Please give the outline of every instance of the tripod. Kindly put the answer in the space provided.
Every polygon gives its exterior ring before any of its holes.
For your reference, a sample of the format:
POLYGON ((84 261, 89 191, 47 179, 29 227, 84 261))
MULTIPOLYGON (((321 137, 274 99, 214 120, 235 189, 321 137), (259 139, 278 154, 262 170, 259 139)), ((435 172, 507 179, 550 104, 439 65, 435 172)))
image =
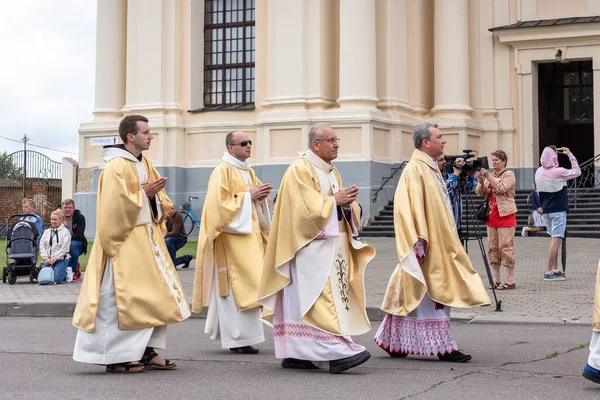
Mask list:
POLYGON ((488 278, 493 294, 496 307, 495 311, 500 312, 502 311, 501 307, 502 301, 497 299, 495 287, 488 260, 483 242, 483 236, 479 224, 480 223, 475 217, 476 213, 474 207, 472 195, 467 186, 467 173, 463 170, 458 177, 458 194, 460 199, 460 203, 465 205, 464 209, 466 210, 466 225, 464 231, 461 221, 461 227, 459 230, 459 237, 467 253, 468 253, 468 240, 477 240, 488 278), (471 225, 475 227, 474 232, 471 231, 470 227, 471 225))

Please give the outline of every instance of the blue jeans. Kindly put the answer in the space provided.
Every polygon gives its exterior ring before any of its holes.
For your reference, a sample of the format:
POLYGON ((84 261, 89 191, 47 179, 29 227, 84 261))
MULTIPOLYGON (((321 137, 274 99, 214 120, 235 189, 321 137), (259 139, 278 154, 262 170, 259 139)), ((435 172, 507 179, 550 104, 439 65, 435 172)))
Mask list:
POLYGON ((83 252, 83 243, 80 241, 71 241, 70 250, 69 252, 71 257, 68 266, 71 266, 72 270, 74 274, 80 271, 77 269, 78 261, 78 260, 80 256, 83 252))
POLYGON ((175 267, 176 266, 185 263, 188 257, 176 257, 176 251, 184 247, 187 242, 187 238, 183 237, 166 237, 165 240, 166 246, 175 267))
POLYGON ((54 275, 54 280, 56 284, 58 284, 62 282, 66 277, 66 270, 69 265, 69 260, 65 259, 61 260, 57 260, 53 265, 54 275))

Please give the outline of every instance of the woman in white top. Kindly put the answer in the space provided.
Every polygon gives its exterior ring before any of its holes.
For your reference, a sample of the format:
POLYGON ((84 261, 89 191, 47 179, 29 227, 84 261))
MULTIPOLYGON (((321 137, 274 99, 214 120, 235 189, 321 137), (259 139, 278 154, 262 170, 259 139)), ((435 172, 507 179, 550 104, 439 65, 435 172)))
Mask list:
POLYGON ((60 210, 56 210, 51 213, 51 227, 45 230, 40 241, 40 253, 44 264, 51 266, 54 270, 54 279, 57 284, 62 282, 65 278, 70 256, 69 254, 71 239, 71 235, 67 228, 63 225, 63 215, 60 210))

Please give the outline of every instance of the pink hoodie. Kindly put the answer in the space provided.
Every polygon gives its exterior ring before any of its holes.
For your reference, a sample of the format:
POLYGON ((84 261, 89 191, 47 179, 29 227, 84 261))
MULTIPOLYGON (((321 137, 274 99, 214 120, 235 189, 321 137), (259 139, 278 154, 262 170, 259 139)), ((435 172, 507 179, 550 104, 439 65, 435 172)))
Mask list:
POLYGON ((568 180, 576 178, 582 174, 575 156, 571 152, 568 156, 571 162, 571 169, 566 169, 559 166, 557 154, 553 149, 546 147, 543 151, 540 159, 541 167, 537 169, 535 176, 536 179, 549 179, 553 180, 557 179, 564 180, 568 180))

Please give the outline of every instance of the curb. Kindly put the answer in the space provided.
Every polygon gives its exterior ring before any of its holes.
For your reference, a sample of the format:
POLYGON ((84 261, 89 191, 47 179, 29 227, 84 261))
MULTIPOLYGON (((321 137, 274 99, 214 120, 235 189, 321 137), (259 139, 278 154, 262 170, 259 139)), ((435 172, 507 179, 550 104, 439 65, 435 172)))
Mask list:
MULTIPOLYGON (((536 317, 518 316, 509 314, 499 313, 484 315, 477 315, 476 313, 462 312, 452 312, 451 320, 470 324, 474 323, 479 324, 530 324, 553 325, 591 326, 592 322, 592 318, 571 319, 567 318, 551 317, 536 317)), ((0 317, 72 317, 76 303, 72 302, 57 302, 53 303, 31 302, 26 303, 18 302, 9 302, 7 303, 0 303, 0 317)), ((367 307, 367 315, 370 321, 378 322, 383 320, 385 313, 376 307, 367 307)), ((201 313, 192 313, 190 318, 202 319, 206 318, 206 309, 201 313)))
POLYGON ((7 303, 0 303, 0 316, 16 317, 16 316, 39 317, 72 317, 75 307, 75 303, 71 302, 52 303, 32 302, 22 303, 24 302, 9 302, 7 303))

